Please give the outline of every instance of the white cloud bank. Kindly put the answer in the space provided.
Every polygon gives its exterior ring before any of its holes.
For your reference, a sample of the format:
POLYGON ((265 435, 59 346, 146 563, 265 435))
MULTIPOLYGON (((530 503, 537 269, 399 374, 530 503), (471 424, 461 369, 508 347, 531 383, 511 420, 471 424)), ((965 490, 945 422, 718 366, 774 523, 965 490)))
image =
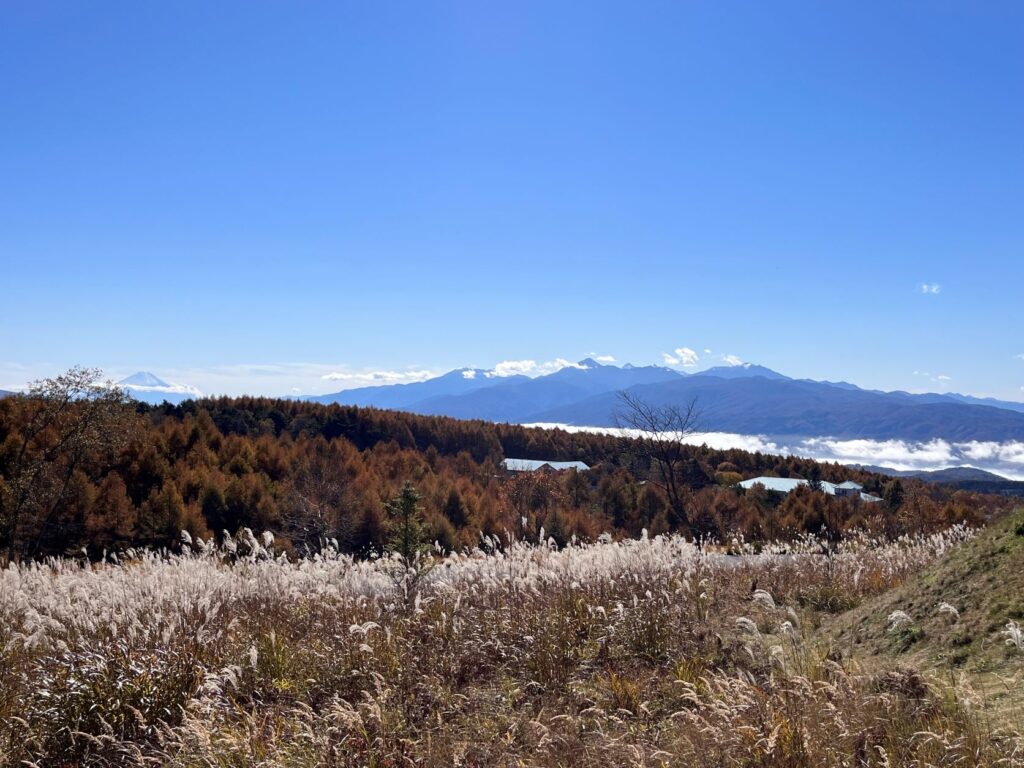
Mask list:
POLYGON ((532 377, 547 375, 565 368, 574 368, 584 370, 588 367, 559 357, 554 360, 545 362, 538 362, 534 360, 515 360, 503 361, 494 366, 491 370, 486 372, 485 376, 492 378, 500 378, 521 375, 532 377))
MULTIPOLYGON (((809 438, 785 443, 764 435, 745 435, 721 432, 707 432, 690 435, 685 442, 722 450, 736 449, 781 455, 792 455, 845 464, 875 465, 898 470, 933 470, 956 466, 970 466, 991 471, 1013 480, 1024 480, 1024 442, 1014 441, 1004 443, 981 441, 955 443, 939 439, 923 442, 899 440, 840 440, 832 438, 809 438)), ((630 436, 638 434, 636 430, 543 423, 526 425, 547 428, 557 428, 572 432, 589 432, 630 436)))
MULTIPOLYGON (((734 449, 783 455, 789 452, 786 447, 765 436, 744 435, 722 432, 702 432, 689 435, 685 442, 695 445, 705 444, 712 448, 723 450, 734 449)), ((610 427, 592 427, 550 423, 531 423, 522 426, 549 429, 559 429, 572 433, 578 432, 633 437, 643 434, 642 430, 610 427)))
POLYGON ((199 398, 204 395, 197 387, 189 385, 170 383, 163 385, 118 384, 118 386, 131 392, 183 395, 194 398, 199 398))
POLYGON ((863 439, 839 440, 828 438, 811 438, 798 442, 795 450, 804 452, 811 457, 836 460, 846 463, 876 464, 897 469, 937 469, 957 464, 958 452, 953 444, 938 439, 920 443, 901 440, 890 440, 880 441, 863 439))
POLYGON ((722 359, 728 366, 733 367, 737 367, 743 365, 743 362, 738 356, 730 354, 722 355, 722 359))

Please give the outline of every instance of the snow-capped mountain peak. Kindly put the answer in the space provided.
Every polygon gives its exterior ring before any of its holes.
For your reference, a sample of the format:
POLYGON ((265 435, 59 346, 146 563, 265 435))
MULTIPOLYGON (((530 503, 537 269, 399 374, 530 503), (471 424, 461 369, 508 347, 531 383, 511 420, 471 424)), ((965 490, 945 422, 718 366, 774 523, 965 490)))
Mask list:
POLYGON ((177 403, 190 399, 198 398, 203 395, 198 388, 190 385, 169 383, 152 373, 143 371, 130 375, 117 383, 135 399, 154 404, 165 402, 177 403))
POLYGON ((143 371, 140 371, 119 381, 120 385, 127 387, 139 386, 144 387, 166 387, 170 386, 169 384, 152 373, 143 371))

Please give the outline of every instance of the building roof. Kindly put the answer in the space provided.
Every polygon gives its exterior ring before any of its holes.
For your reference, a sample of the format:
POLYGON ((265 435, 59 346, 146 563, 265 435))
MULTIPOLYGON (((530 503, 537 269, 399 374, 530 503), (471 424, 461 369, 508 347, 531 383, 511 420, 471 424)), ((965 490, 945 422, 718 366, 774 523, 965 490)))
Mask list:
POLYGON ((760 485, 764 486, 766 490, 782 493, 788 493, 792 491, 797 487, 809 484, 806 480, 795 478, 761 477, 756 477, 741 482, 737 485, 745 489, 749 489, 756 485, 760 485))
POLYGON ((571 469, 575 469, 579 471, 589 471, 590 467, 585 463, 581 461, 553 461, 509 458, 503 459, 502 466, 509 471, 535 471, 540 469, 545 466, 558 471, 571 469))
MULTIPOLYGON (((748 490, 755 485, 763 485, 766 490, 779 493, 788 494, 798 487, 809 484, 807 480, 795 478, 762 477, 753 478, 740 482, 738 486, 748 490)), ((863 487, 849 480, 838 485, 825 481, 820 481, 820 490, 828 495, 835 496, 837 489, 854 490, 859 490, 863 487)), ((872 503, 882 501, 880 497, 861 491, 860 497, 863 501, 872 503)))

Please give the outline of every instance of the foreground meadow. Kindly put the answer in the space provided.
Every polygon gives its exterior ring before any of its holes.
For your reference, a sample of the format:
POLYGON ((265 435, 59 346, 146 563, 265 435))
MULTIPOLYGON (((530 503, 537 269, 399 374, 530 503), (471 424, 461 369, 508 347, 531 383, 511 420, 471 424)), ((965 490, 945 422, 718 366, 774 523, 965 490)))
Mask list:
POLYGON ((476 550, 409 564, 396 557, 361 562, 332 551, 296 563, 273 553, 272 537, 241 536, 221 547, 186 542, 181 554, 139 552, 98 565, 67 559, 7 567, 0 574, 0 765, 335 766, 466 765, 834 766, 1023 765, 1017 738, 912 669, 892 665, 870 671, 813 639, 820 623, 893 588, 975 535, 957 526, 939 535, 885 542, 851 538, 830 554, 813 538, 756 552, 734 541, 730 554, 670 536, 564 547, 484 540, 476 550))

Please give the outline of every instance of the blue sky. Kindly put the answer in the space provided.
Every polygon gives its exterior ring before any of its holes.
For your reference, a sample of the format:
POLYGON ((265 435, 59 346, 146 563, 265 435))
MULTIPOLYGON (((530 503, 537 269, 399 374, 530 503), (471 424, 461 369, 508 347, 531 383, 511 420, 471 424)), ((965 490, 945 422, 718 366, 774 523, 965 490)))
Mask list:
POLYGON ((324 392, 361 382, 372 371, 414 375, 466 365, 611 355, 621 362, 652 363, 682 347, 698 353, 697 369, 731 355, 801 377, 844 379, 869 387, 963 391, 1023 400, 1024 92, 1024 6, 1012 3, 735 2, 631 3, 48 2, 5 3, 0 12, 0 388, 83 363, 123 375, 142 369, 213 392, 324 392))

